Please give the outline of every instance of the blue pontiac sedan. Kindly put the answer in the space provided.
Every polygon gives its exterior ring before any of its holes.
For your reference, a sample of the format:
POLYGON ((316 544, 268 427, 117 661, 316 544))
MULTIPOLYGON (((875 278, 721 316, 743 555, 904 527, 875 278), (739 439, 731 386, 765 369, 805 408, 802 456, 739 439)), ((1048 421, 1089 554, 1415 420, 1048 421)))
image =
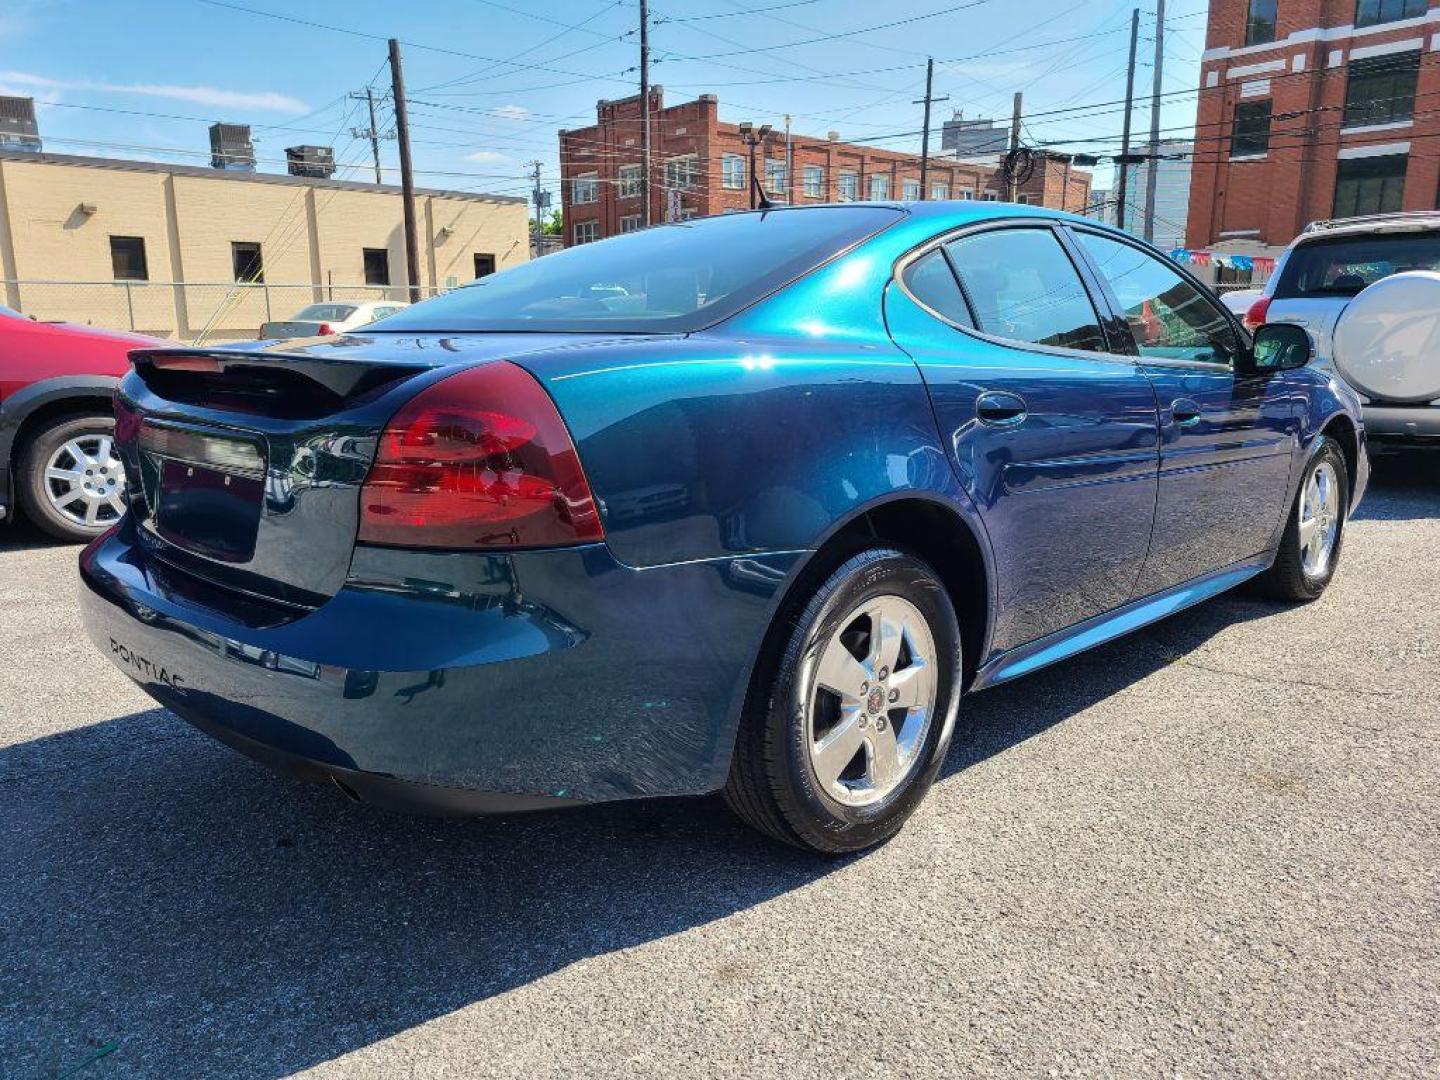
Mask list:
POLYGON ((241 752, 380 806, 475 814, 720 791, 740 817, 778 839, 822 852, 856 851, 890 838, 924 797, 944 759, 964 695, 1018 677, 1249 581, 1291 602, 1318 598, 1335 571, 1347 518, 1366 487, 1369 463, 1358 401, 1315 367, 1305 331, 1277 324, 1249 336, 1203 287, 1142 243, 1086 220, 1024 206, 972 203, 852 204, 751 212, 669 225, 573 249, 500 273, 340 338, 239 348, 141 350, 117 394, 117 441, 128 476, 128 513, 80 557, 86 626, 98 648, 165 707, 241 752))

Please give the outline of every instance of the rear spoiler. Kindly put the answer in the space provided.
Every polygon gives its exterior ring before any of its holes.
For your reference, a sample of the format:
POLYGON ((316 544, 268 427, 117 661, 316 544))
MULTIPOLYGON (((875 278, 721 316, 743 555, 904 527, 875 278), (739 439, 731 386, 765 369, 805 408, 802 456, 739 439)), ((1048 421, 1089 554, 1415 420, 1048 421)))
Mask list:
POLYGON ((343 400, 362 392, 415 375, 431 368, 433 364, 422 362, 411 364, 369 359, 358 353, 362 343, 355 341, 357 354, 321 356, 272 348, 205 348, 183 347, 141 348, 129 352, 130 359, 141 379, 149 385, 156 378, 162 379, 187 373, 226 381, 243 380, 247 374, 269 380, 301 380, 323 389, 343 400))

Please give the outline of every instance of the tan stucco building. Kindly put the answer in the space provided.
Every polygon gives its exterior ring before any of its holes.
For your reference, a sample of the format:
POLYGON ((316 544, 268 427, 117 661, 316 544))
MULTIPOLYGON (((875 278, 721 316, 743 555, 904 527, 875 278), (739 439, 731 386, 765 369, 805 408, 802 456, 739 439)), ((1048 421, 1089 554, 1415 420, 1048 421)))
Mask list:
MULTIPOLYGON (((200 167, 39 153, 0 152, 0 303, 42 319, 61 319, 191 341, 207 329, 212 339, 252 337, 266 318, 282 319, 317 299, 405 299, 407 280, 399 187, 277 174, 232 172, 200 167)), ((528 259, 528 210, 524 198, 420 189, 416 199, 421 289, 427 295, 528 259)))

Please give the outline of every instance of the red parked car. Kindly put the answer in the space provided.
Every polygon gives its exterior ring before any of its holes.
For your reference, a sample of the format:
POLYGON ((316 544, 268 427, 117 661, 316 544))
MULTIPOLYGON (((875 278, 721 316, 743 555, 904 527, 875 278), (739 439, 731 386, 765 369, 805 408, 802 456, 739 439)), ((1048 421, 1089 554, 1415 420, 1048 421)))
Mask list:
POLYGON ((19 508, 39 527, 61 539, 88 540, 113 524, 123 512, 124 472, 113 448, 112 390, 129 367, 129 349, 164 344, 152 338, 68 324, 38 322, 0 305, 0 518, 12 519, 19 508))

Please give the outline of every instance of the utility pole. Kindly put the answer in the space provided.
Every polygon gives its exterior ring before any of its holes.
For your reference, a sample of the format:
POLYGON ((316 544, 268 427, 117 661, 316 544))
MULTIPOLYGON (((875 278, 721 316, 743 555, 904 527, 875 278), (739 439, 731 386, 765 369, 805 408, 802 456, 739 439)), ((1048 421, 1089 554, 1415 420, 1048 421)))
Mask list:
POLYGON ((929 199, 928 165, 929 141, 931 122, 931 107, 934 102, 949 100, 948 95, 937 98, 933 97, 933 58, 927 58, 926 90, 924 98, 911 103, 915 104, 923 102, 924 106, 923 119, 920 188, 920 200, 929 199))
POLYGON ((408 123, 402 66, 398 39, 389 39, 389 60, 392 76, 393 103, 400 160, 403 214, 408 290, 411 303, 420 300, 420 282, 414 197, 414 189, 408 123))
MULTIPOLYGON (((1014 96, 1009 148, 1012 154, 1019 148, 1020 141, 1021 119, 1023 104, 1023 96, 1022 92, 1016 92, 1014 96)), ((1018 175, 1012 167, 1009 171, 1008 194, 1008 202, 1016 202, 1018 198, 1018 175)), ((1015 160, 1012 156, 1011 161, 1015 160)))
POLYGON ((533 184, 533 199, 535 210, 535 221, 532 251, 532 257, 538 257, 542 252, 543 223, 542 212, 543 193, 541 186, 541 173, 542 163, 537 159, 528 163, 532 170, 533 184))
POLYGON ((1143 238, 1147 242, 1154 243, 1155 209, 1159 158, 1160 106, 1162 87, 1163 57, 1163 30, 1165 15, 1165 0, 1156 0, 1155 52, 1154 57, 1150 127, 1149 158, 1147 162, 1143 238))
POLYGON ((639 87, 641 115, 642 180, 642 227, 647 227, 652 223, 651 204, 651 121, 649 105, 649 70, 648 0, 639 0, 640 39, 639 87))
POLYGON ((376 119, 373 87, 367 86, 364 93, 353 92, 348 95, 349 99, 358 100, 363 99, 367 102, 369 113, 369 126, 364 128, 354 127, 350 129, 352 137, 358 139, 362 138, 368 140, 371 146, 374 169, 375 182, 379 184, 383 183, 379 149, 380 134, 376 119))
POLYGON ((1119 170, 1116 189, 1116 226, 1121 229, 1125 227, 1127 192, 1127 177, 1126 170, 1130 151, 1131 117, 1133 100, 1139 20, 1139 9, 1135 8, 1132 12, 1128 67, 1120 160, 1118 164, 1119 170))

